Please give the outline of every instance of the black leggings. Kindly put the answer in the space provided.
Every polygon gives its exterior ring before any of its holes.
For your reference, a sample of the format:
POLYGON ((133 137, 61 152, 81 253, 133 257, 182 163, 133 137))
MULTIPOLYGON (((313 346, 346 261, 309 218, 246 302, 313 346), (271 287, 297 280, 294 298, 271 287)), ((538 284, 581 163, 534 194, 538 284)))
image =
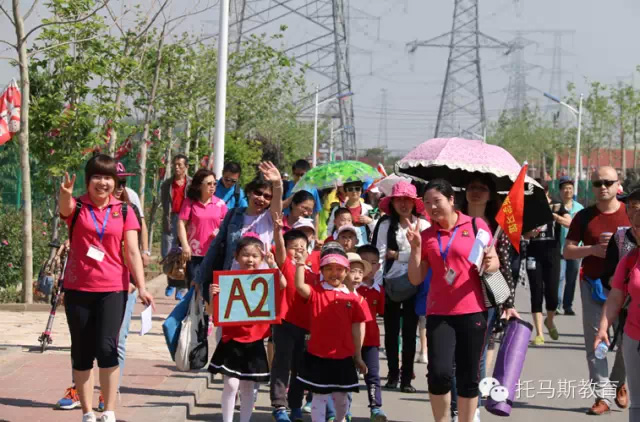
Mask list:
POLYGON ((442 315, 427 315, 428 373, 428 386, 430 394, 443 395, 451 391, 454 360, 456 365, 456 383, 458 396, 466 398, 473 398, 479 395, 480 367, 480 362, 483 352, 487 327, 487 312, 448 316, 442 315))
POLYGON ((412 379, 416 349, 416 336, 418 321, 418 317, 415 311, 416 295, 402 302, 393 302, 387 295, 385 298, 385 311, 384 318, 385 342, 384 340, 388 364, 388 378, 397 381, 399 377, 402 385, 410 384, 412 379), (400 320, 402 317, 402 374, 400 374, 398 354, 399 347, 398 338, 400 331, 400 320))
POLYGON ((70 290, 65 290, 65 311, 71 337, 71 355, 73 369, 83 371, 92 369, 94 360, 97 359, 99 368, 109 368, 118 366, 118 340, 127 300, 127 292, 125 291, 99 293, 70 290))
POLYGON ((547 311, 555 311, 558 306, 558 295, 560 272, 560 248, 549 245, 553 242, 537 242, 538 243, 549 243, 548 247, 544 248, 545 245, 534 245, 530 244, 527 250, 527 256, 535 259, 536 266, 535 270, 527 270, 531 294, 531 313, 542 313, 543 297, 545 302, 545 307, 547 311))

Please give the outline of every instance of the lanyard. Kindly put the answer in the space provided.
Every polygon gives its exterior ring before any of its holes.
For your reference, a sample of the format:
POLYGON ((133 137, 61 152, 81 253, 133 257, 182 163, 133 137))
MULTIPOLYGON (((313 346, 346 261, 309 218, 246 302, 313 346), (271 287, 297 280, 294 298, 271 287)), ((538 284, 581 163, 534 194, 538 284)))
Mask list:
POLYGON ((101 231, 99 227, 96 216, 93 209, 89 204, 88 206, 89 210, 96 230, 96 232, 99 238, 100 243, 102 243, 102 241, 106 228, 111 209, 111 206, 108 206, 103 223, 101 231))
POLYGON ((455 237, 459 227, 458 225, 454 230, 450 238, 446 247, 446 250, 443 251, 442 247, 441 238, 440 232, 437 232, 437 239, 441 256, 446 265, 446 261, 449 251, 450 247, 455 237))

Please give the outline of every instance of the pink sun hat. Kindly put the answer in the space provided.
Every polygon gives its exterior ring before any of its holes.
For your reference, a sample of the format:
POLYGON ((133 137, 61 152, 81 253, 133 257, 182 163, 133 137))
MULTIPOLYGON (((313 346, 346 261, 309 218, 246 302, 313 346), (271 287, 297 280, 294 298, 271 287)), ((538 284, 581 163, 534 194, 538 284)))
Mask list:
POLYGON ((117 176, 120 177, 134 176, 137 174, 133 173, 130 173, 126 172, 126 170, 122 162, 118 161, 116 167, 117 176))
POLYGON ((391 214, 391 201, 395 198, 409 198, 414 200, 417 215, 423 214, 425 210, 423 201, 417 197, 416 187, 410 183, 405 181, 399 181, 393 186, 391 195, 385 197, 380 200, 379 207, 385 214, 391 214))

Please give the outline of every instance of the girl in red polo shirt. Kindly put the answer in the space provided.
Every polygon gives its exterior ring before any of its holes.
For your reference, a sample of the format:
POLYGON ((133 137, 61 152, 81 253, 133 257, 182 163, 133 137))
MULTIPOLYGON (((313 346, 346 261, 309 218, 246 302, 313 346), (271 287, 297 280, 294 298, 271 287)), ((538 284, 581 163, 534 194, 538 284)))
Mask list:
MULTIPOLYGON (((222 327, 222 336, 211 359, 208 371, 214 374, 220 373, 224 375, 224 386, 221 401, 223 422, 233 422, 233 418, 236 396, 239 390, 242 397, 240 411, 240 422, 249 422, 252 414, 255 399, 254 392, 254 386, 256 382, 267 382, 270 378, 269 366, 263 340, 270 335, 270 323, 253 323, 239 326, 222 327)), ((256 233, 247 233, 237 244, 235 258, 239 265, 239 270, 254 270, 262 268, 263 261, 265 257, 264 244, 256 233)), ((278 268, 270 252, 266 259, 270 268, 278 268)), ((219 293, 219 286, 211 284, 209 290, 211 296, 219 293)), ((280 288, 284 289, 286 285, 285 279, 280 276, 280 288)), ((209 311, 213 314, 213 300, 209 311)))
POLYGON ((356 368, 365 374, 367 370, 361 354, 364 325, 367 319, 366 312, 358 296, 350 292, 343 284, 350 266, 344 251, 337 248, 328 248, 323 251, 320 264, 323 281, 313 286, 305 282, 305 265, 306 251, 296 253, 296 266, 295 283, 298 294, 308 301, 311 314, 310 337, 299 374, 297 378, 306 388, 314 393, 311 413, 313 422, 325 422, 326 406, 331 394, 335 405, 336 413, 335 420, 342 421, 347 413, 348 405, 347 392, 359 392, 359 383, 356 368))

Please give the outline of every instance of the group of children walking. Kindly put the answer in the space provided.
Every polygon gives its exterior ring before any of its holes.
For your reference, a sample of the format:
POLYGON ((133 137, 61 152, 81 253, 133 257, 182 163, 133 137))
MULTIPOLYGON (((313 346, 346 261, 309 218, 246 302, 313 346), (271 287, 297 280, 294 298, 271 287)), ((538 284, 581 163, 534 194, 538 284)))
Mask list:
MULTIPOLYGON (((311 393, 311 422, 343 421, 350 420, 351 393, 359 391, 358 372, 363 375, 366 383, 372 422, 386 422, 387 418, 382 410, 379 356, 380 333, 376 317, 383 314, 385 297, 380 271, 380 256, 376 247, 366 244, 358 247, 358 231, 347 219, 338 218, 343 212, 337 211, 333 234, 336 240, 327 241, 320 249, 310 250, 315 236, 314 223, 309 219, 302 219, 284 234, 282 218, 274 218, 274 249, 264 250, 264 244, 251 233, 246 233, 237 246, 235 256, 239 269, 248 270, 270 267, 279 269, 282 302, 280 308, 281 324, 256 323, 222 328, 222 336, 209 365, 209 372, 225 376, 221 407, 224 422, 232 422, 237 393, 240 392, 240 422, 249 422, 255 401, 254 389, 255 383, 270 381, 270 395, 275 422, 302 421, 305 390, 311 393), (264 340, 271 336, 276 352, 270 365, 264 345, 264 340)), ((212 296, 219 292, 219 286, 211 285, 209 291, 212 296)))

